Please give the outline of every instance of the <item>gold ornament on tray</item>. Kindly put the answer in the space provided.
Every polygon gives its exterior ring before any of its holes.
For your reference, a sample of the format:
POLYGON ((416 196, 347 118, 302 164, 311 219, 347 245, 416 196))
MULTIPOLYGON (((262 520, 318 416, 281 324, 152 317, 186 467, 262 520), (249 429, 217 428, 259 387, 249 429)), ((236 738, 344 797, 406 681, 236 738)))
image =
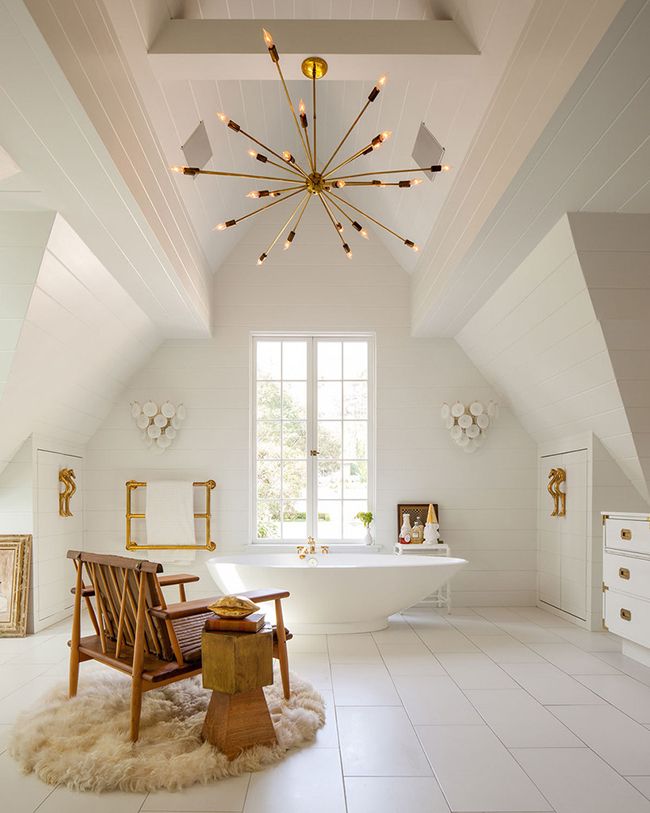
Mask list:
POLYGON ((258 605, 245 596, 227 595, 222 597, 216 602, 208 607, 213 613, 222 618, 231 619, 240 619, 245 618, 260 609, 258 605))

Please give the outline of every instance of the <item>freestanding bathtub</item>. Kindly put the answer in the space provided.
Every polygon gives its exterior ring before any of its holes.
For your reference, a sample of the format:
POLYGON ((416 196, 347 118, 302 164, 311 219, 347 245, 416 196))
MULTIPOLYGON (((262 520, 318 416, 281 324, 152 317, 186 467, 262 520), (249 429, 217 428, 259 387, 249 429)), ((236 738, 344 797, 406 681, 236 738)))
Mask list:
MULTIPOLYGON (((465 559, 421 555, 399 556, 388 554, 316 554, 301 561, 296 554, 260 554, 214 556, 207 563, 210 574, 224 594, 236 594, 245 590, 274 588, 288 590, 291 595, 283 604, 285 620, 292 631, 300 633, 355 633, 379 630, 386 627, 388 616, 415 604, 445 583, 467 563, 465 559)), ((263 608, 269 614, 270 604, 263 608)))

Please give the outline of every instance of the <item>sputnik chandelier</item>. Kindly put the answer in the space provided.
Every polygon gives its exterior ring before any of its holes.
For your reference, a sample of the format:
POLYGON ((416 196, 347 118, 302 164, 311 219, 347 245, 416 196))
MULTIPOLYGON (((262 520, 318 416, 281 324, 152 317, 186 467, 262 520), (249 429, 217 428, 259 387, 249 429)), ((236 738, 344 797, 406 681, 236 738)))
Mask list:
POLYGON ((447 171, 451 168, 446 164, 421 167, 349 174, 345 167, 360 158, 372 154, 392 135, 390 131, 381 132, 363 147, 333 166, 334 160, 369 106, 376 100, 386 81, 386 77, 381 77, 374 86, 361 110, 325 164, 321 167, 318 161, 317 143, 316 82, 328 72, 327 62, 316 55, 302 61, 302 73, 312 81, 312 135, 310 139, 308 118, 304 102, 300 100, 297 115, 282 72, 279 55, 271 34, 263 28, 263 35, 270 57, 278 72, 305 156, 306 163, 302 164, 288 151, 279 153, 264 144, 223 113, 217 115, 230 130, 243 136, 266 152, 249 151, 249 155, 263 164, 275 167, 286 173, 281 175, 261 175, 209 170, 186 166, 174 166, 171 170, 189 176, 206 175, 248 178, 288 184, 280 188, 255 190, 248 193, 247 197, 255 199, 269 197, 277 199, 239 217, 230 219, 215 226, 216 230, 223 231, 289 198, 300 196, 298 203, 271 243, 259 256, 257 264, 262 265, 287 228, 284 250, 289 249, 295 238, 299 224, 311 200, 315 198, 319 200, 337 235, 348 258, 352 258, 352 250, 343 235, 344 229, 341 219, 348 222, 363 238, 368 239, 367 229, 355 219, 358 215, 388 232, 416 253, 420 249, 414 242, 388 227, 341 196, 338 191, 345 187, 395 187, 406 190, 423 182, 421 178, 403 180, 392 178, 385 180, 376 176, 394 176, 417 172, 436 172, 447 171), (264 153, 269 153, 281 162, 274 161, 264 153))

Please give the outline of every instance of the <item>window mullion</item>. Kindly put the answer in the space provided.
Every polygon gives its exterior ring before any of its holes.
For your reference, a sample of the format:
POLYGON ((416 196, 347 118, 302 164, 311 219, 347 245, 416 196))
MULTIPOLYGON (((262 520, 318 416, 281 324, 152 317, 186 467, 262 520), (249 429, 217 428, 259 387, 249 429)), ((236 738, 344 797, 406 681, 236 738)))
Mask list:
POLYGON ((317 449, 317 387, 316 364, 317 341, 314 337, 307 339, 308 347, 307 357, 308 361, 307 378, 307 437, 308 443, 307 472, 307 527, 308 535, 315 537, 317 532, 317 462, 318 458, 310 453, 312 449, 317 449))

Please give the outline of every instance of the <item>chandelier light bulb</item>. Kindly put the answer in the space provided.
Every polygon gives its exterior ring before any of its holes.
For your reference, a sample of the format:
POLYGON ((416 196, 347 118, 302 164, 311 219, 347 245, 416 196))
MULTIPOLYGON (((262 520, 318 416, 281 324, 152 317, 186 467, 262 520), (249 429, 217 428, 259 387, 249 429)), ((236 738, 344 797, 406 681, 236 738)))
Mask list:
POLYGON ((251 149, 247 151, 249 156, 253 158, 257 158, 258 153, 254 150, 251 149))
POLYGON ((306 129, 308 126, 308 122, 306 114, 306 110, 304 102, 301 98, 300 100, 299 105, 299 114, 300 120, 302 127, 306 129))
POLYGON ((219 223, 215 228, 215 230, 222 231, 226 229, 226 226, 225 222, 221 222, 223 223, 219 223))
POLYGON ((267 257, 267 255, 266 253, 262 253, 258 259, 257 261, 257 265, 260 266, 263 264, 267 257))
POLYGON ((366 230, 362 228, 360 232, 359 232, 362 237, 367 240, 369 239, 369 236, 366 230))
POLYGON ((227 125, 229 121, 229 118, 222 112, 218 112, 217 115, 221 122, 227 125))
POLYGON ((284 160, 288 162, 289 163, 295 163, 295 159, 293 155, 288 151, 283 151, 282 155, 283 155, 284 160))
POLYGON ((348 244, 347 243, 343 243, 343 247, 344 251, 345 252, 348 259, 352 259, 352 253, 350 248, 348 244))
POLYGON ((332 183, 333 188, 341 188, 345 187, 346 183, 345 181, 341 180, 337 180, 332 183))
POLYGON ((246 196, 248 198, 259 198, 260 196, 260 192, 258 191, 253 190, 253 191, 248 192, 246 196))
POLYGON ((272 191, 268 193, 270 197, 277 197, 281 195, 282 193, 279 191, 272 191))
POLYGON ((291 230, 287 236, 287 239, 284 244, 284 249, 285 251, 290 248, 290 247, 295 236, 295 231, 291 230))
POLYGON ((451 170, 451 166, 447 164, 443 164, 441 168, 443 172, 447 172, 451 170))
POLYGON ((375 86, 379 87, 379 90, 383 88, 387 80, 387 76, 386 75, 382 75, 378 80, 377 85, 375 86))
POLYGON ((184 169, 182 166, 174 165, 170 167, 170 171, 177 173, 183 173, 183 169, 184 169))
POLYGON ((271 49, 274 45, 274 41, 272 36, 270 32, 263 28, 263 35, 264 41, 267 47, 267 48, 271 49))
POLYGON ((412 179, 411 182, 412 185, 419 185, 424 181, 420 178, 415 178, 417 179, 412 179))
POLYGON ((336 229, 340 232, 338 233, 342 233, 344 229, 342 224, 339 222, 338 221, 335 225, 336 229))

